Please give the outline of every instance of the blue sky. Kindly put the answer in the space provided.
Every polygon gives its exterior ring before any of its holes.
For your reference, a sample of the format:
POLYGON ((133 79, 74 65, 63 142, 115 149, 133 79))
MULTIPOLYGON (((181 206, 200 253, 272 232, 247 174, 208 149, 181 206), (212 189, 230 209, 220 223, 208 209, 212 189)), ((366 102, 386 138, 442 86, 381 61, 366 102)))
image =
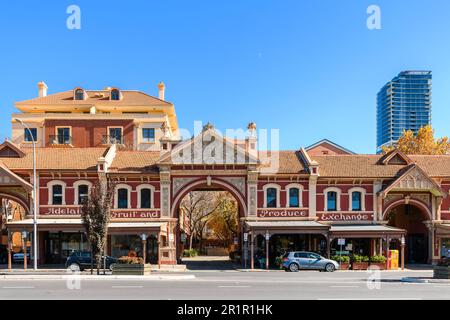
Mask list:
POLYGON ((280 128, 281 149, 299 149, 325 137, 359 153, 374 153, 376 148, 375 97, 381 86, 401 70, 424 69, 433 71, 433 126, 438 136, 449 135, 450 111, 450 42, 448 38, 450 27, 450 2, 445 0, 349 0, 341 1, 325 0, 307 1, 303 0, 243 1, 228 0, 100 1, 11 1, 0 10, 0 33, 2 40, 0 55, 0 139, 10 136, 10 114, 15 110, 13 102, 37 96, 37 81, 44 80, 49 87, 49 93, 72 89, 76 86, 93 89, 115 86, 124 89, 138 89, 156 95, 158 81, 166 82, 166 98, 175 104, 180 126, 192 130, 194 120, 212 121, 220 130, 245 127, 250 120, 256 122, 259 128, 280 128), (366 27, 367 7, 375 3, 381 7, 382 30, 370 30, 366 27), (66 29, 67 7, 76 3, 81 9, 81 30, 66 29))

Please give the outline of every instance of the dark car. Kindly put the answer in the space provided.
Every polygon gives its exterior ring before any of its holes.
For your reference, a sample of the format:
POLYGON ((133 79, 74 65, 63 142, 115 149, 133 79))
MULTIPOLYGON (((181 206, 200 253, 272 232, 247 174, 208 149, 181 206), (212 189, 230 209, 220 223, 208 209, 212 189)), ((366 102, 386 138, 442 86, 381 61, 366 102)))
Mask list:
MULTIPOLYGON (((72 251, 66 261, 66 268, 69 268, 73 270, 79 270, 81 271, 88 268, 91 268, 92 262, 92 257, 91 252, 87 251, 72 251)), ((109 256, 102 256, 102 267, 106 257, 106 268, 112 271, 114 264, 117 263, 117 259, 109 256)), ((95 265, 95 260, 94 263, 95 265)))

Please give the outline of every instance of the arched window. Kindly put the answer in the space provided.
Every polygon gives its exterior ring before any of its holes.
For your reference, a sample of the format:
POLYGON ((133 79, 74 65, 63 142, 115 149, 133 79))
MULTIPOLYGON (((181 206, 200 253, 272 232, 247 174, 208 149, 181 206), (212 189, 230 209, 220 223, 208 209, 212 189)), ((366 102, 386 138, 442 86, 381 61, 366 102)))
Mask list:
POLYGON ((75 100, 84 100, 84 94, 85 94, 83 89, 76 89, 75 92, 75 100))
POLYGON ((147 188, 144 188, 140 190, 140 208, 151 208, 151 190, 147 188))
POLYGON ((352 211, 361 211, 362 207, 361 204, 361 192, 358 192, 356 191, 352 193, 352 211))
POLYGON ((52 186, 52 204, 55 205, 62 205, 63 203, 63 186, 59 184, 56 184, 52 186))
POLYGON ((293 184, 289 184, 284 188, 286 188, 287 200, 287 206, 293 208, 298 208, 303 206, 302 201, 302 193, 303 187, 301 184, 295 183, 291 183, 293 184))
POLYGON ((127 209, 129 200, 128 197, 128 189, 124 188, 121 188, 117 190, 117 207, 120 209, 127 209))
POLYGON ((267 208, 276 208, 277 206, 277 189, 275 188, 268 188, 266 192, 266 204, 267 208))
POLYGON ((348 190, 349 197, 349 210, 354 211, 365 211, 365 199, 366 191, 364 188, 360 187, 354 187, 348 190))
POLYGON ((66 184, 64 181, 58 180, 52 180, 47 183, 48 195, 48 205, 65 205, 65 194, 66 184))
POLYGON ((89 186, 85 184, 83 184, 78 186, 78 204, 82 204, 86 201, 87 201, 89 194, 89 186))
POLYGON ((120 100, 120 94, 119 90, 115 89, 114 88, 111 92, 111 100, 120 100))
POLYGON ((289 191, 289 207, 300 207, 300 203, 299 198, 300 190, 297 188, 290 188, 289 191))
POLYGON ((329 191, 328 193, 327 191, 327 211, 337 211, 337 192, 333 191, 329 191))

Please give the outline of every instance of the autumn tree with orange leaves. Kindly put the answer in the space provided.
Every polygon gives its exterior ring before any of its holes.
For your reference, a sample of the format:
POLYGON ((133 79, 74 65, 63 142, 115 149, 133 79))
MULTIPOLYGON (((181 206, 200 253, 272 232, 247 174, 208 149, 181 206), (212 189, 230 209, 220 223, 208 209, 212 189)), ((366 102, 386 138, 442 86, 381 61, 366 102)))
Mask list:
POLYGON ((400 138, 395 146, 386 147, 382 147, 383 153, 387 153, 396 148, 400 151, 406 154, 413 155, 439 155, 450 154, 450 143, 448 137, 444 137, 436 139, 434 137, 434 131, 430 125, 428 125, 419 129, 419 130, 416 136, 412 130, 404 131, 402 137, 400 138))

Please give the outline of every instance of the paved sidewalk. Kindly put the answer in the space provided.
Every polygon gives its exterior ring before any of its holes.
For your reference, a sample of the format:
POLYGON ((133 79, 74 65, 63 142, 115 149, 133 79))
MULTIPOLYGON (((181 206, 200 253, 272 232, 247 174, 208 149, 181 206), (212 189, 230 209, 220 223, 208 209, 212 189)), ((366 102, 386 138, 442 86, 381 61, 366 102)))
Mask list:
POLYGON ((165 280, 169 281, 184 280, 189 280, 197 278, 195 275, 179 274, 155 274, 139 276, 131 275, 115 275, 109 274, 103 275, 77 274, 71 274, 65 273, 67 274, 16 274, 0 275, 0 280, 68 280, 165 280))

